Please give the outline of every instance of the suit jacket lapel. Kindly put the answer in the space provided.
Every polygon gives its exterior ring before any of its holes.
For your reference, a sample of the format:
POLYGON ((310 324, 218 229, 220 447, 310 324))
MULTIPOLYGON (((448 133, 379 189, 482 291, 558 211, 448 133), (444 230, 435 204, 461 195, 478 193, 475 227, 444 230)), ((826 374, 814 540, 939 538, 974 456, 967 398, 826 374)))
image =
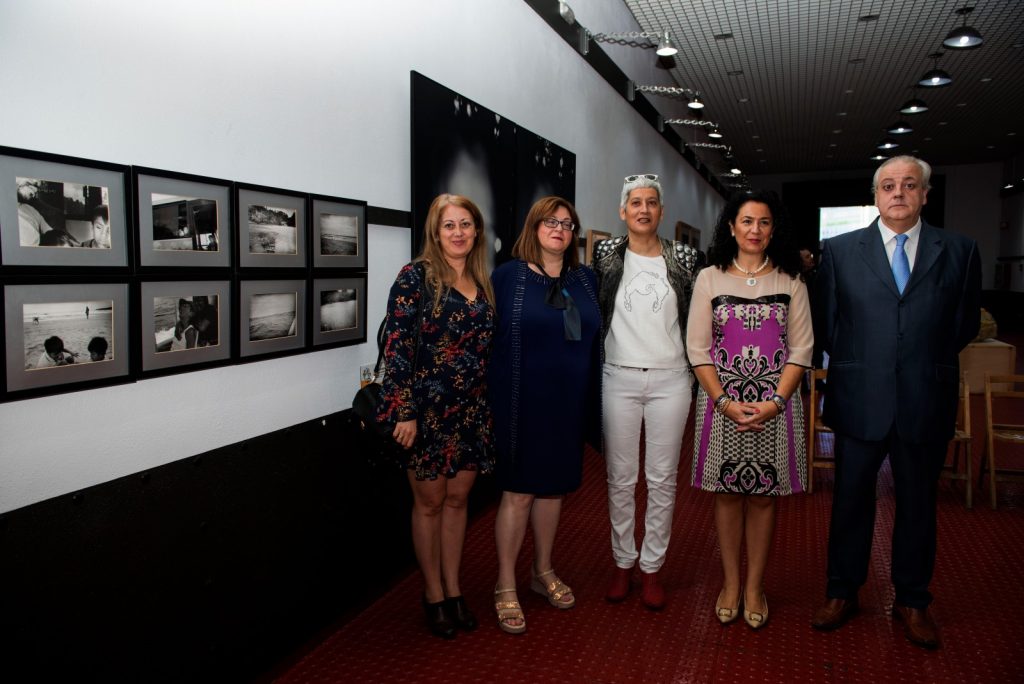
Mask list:
POLYGON ((918 241, 918 249, 913 270, 904 291, 904 297, 913 288, 923 280, 934 266, 943 248, 943 239, 941 231, 923 222, 918 241))
POLYGON ((881 237, 876 219, 871 225, 861 231, 860 240, 861 255, 869 268, 892 292, 896 297, 900 297, 881 237))

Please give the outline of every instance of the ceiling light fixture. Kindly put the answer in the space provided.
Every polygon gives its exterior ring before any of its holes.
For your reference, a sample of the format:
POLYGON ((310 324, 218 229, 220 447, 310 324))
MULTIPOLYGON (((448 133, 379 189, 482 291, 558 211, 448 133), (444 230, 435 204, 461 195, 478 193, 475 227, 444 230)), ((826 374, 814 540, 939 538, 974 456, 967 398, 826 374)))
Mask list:
MULTIPOLYGON (((587 31, 587 38, 603 43, 614 43, 630 47, 648 48, 654 45, 659 56, 664 57, 672 56, 678 53, 678 49, 674 46, 668 30, 660 30, 653 32, 637 32, 603 33, 591 34, 587 31)), ((582 50, 583 54, 587 54, 588 50, 582 50)), ((587 41, 583 41, 585 48, 587 41)))
POLYGON ((718 127, 719 126, 714 126, 708 134, 709 138, 717 139, 721 139, 723 136, 718 127))
POLYGON ((935 60, 935 66, 924 74, 918 81, 918 85, 931 88, 947 86, 952 82, 952 77, 945 71, 938 68, 938 61, 944 53, 936 52, 928 56, 935 60))
POLYGON ((738 168, 734 167, 730 169, 730 173, 731 173, 738 176, 742 174, 742 171, 738 168))
POLYGON ((884 160, 889 158, 887 156, 879 153, 874 155, 870 157, 871 160, 878 161, 884 160))
POLYGON ((898 121, 887 127, 886 132, 895 135, 900 135, 909 134, 913 130, 909 123, 902 121, 898 121))
POLYGON ((878 149, 887 150, 895 148, 899 146, 898 142, 891 138, 884 138, 877 146, 878 149))
POLYGON ((922 113, 928 110, 927 104, 923 101, 919 99, 912 99, 902 105, 899 111, 903 114, 908 115, 912 115, 922 113))
POLYGON ((703 109, 705 106, 704 102, 701 100, 699 92, 698 93, 694 93, 691 100, 687 105, 689 108, 697 110, 703 109))
POLYGON ((970 49, 978 47, 983 43, 983 39, 980 33, 972 27, 967 26, 967 17, 975 8, 966 6, 956 10, 956 14, 960 15, 964 18, 964 22, 962 26, 950 32, 943 42, 946 47, 953 49, 970 49))

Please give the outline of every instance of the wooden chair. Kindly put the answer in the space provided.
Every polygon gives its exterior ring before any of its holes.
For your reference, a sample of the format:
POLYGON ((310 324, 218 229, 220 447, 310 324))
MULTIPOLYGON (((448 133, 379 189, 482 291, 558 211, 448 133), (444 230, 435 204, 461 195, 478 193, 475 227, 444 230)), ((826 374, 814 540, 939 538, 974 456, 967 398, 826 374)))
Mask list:
POLYGON ((961 374, 960 395, 955 433, 951 441, 954 446, 952 464, 944 465, 941 476, 948 479, 964 481, 965 493, 965 506, 968 510, 972 509, 973 479, 971 424, 970 411, 970 389, 966 372, 961 374), (961 472, 959 466, 959 457, 962 446, 964 453, 964 468, 961 472))
POLYGON ((812 369, 807 372, 809 388, 809 408, 807 424, 807 457, 808 461, 807 472, 807 493, 813 493, 814 468, 825 468, 834 469, 835 465, 833 458, 822 458, 818 453, 819 434, 831 434, 832 430, 822 422, 821 417, 824 396, 818 389, 818 383, 826 381, 827 375, 827 369, 812 369))
POLYGON ((1016 468, 997 468, 995 461, 995 443, 1007 443, 1024 446, 1024 423, 995 423, 994 414, 1020 416, 1024 415, 1020 408, 1024 406, 1024 375, 1016 374, 992 374, 986 371, 984 391, 986 426, 985 456, 983 456, 979 476, 979 488, 982 487, 986 469, 989 471, 990 495, 992 509, 997 508, 996 481, 1024 481, 1024 469, 1016 468), (1007 404, 1013 405, 1013 409, 1007 408, 1007 404))

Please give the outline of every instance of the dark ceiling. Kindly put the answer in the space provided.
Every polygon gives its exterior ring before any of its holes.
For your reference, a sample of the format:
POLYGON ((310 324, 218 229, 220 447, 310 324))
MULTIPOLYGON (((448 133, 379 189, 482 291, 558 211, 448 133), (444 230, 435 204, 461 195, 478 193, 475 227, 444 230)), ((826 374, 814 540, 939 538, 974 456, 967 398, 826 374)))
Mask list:
MULTIPOLYGON (((936 165, 1002 161, 1022 153, 1024 142, 1024 0, 623 0, 644 31, 670 30, 679 51, 665 65, 679 86, 700 92, 707 104, 702 117, 719 124, 724 139, 709 140, 706 127, 676 127, 686 143, 719 142, 730 145, 735 159, 726 161, 721 151, 696 147, 695 153, 717 175, 727 174, 730 167, 739 166, 744 175, 872 168, 878 163, 870 159, 889 126, 902 118, 914 127, 910 134, 891 136, 902 144, 888 154, 913 153, 936 165), (966 51, 943 47, 942 40, 965 20, 958 8, 973 7, 965 18, 984 38, 983 45, 966 51), (951 84, 937 89, 915 86, 922 74, 936 66, 930 54, 942 52, 937 64, 954 78, 951 84), (914 97, 926 101, 929 111, 911 116, 899 114, 900 105, 914 97)), ((648 99, 661 110, 665 97, 648 94, 648 99)), ((678 110, 678 102, 665 107, 678 110)))

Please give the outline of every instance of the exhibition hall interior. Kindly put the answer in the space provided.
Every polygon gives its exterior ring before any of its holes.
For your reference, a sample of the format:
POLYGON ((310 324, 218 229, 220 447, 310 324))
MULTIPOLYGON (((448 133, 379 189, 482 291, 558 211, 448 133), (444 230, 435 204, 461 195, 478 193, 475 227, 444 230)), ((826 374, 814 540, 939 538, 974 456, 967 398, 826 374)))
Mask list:
MULTIPOLYGON (((429 2, 34 0, 0 5, 0 320, 0 680, 11 682, 633 682, 842 681, 1003 682, 1021 680, 1024 658, 1014 625, 1024 613, 1024 131, 1024 6, 1017 0, 442 0, 429 2), (682 440, 656 600, 643 556, 622 597, 608 587, 620 570, 610 512, 609 403, 588 403, 587 424, 606 428, 583 447, 577 484, 562 492, 553 556, 558 583, 533 577, 536 534, 528 528, 515 564, 515 606, 498 576, 504 490, 499 477, 483 471, 468 492, 458 586, 478 625, 434 614, 413 540, 422 493, 384 439, 355 412, 379 361, 378 332, 393 344, 403 301, 394 296, 420 253, 445 254, 464 227, 438 224, 433 199, 449 192, 473 200, 480 268, 506 273, 538 199, 557 195, 575 211, 541 219, 589 267, 635 230, 626 202, 631 188, 658 189, 657 236, 706 265, 720 216, 737 193, 772 192, 788 215, 789 245, 816 260, 880 217, 872 186, 875 169, 899 154, 931 164, 930 187, 919 213, 926 229, 974 249, 981 297, 961 317, 981 325, 924 395, 956 385, 956 422, 931 424, 934 439, 952 433, 934 495, 936 547, 928 610, 942 640, 916 639, 895 590, 894 532, 908 499, 894 455, 881 463, 873 496, 873 536, 858 608, 822 630, 816 613, 831 591, 829 546, 842 418, 830 413, 828 357, 818 354, 771 411, 790 416, 790 451, 801 454, 793 495, 778 497, 763 583, 764 605, 724 619, 720 495, 692 485, 715 417, 732 401, 694 385, 678 418, 682 440)), ((553 439, 571 423, 561 388, 527 410, 515 392, 493 412, 545 416, 532 432, 553 439)), ((519 262, 547 291, 570 341, 574 307, 566 274, 519 262)), ((638 535, 657 525, 643 468, 634 477, 638 535)), ((651 437, 665 428, 647 417, 636 464, 651 466, 651 437)), ((911 353, 923 357, 950 346, 953 330, 923 340, 911 353)), ((590 361, 607 388, 610 362, 599 340, 590 361)), ((814 262, 799 281, 817 315, 814 262)), ((499 277, 495 326, 520 345, 518 323, 503 328, 499 277)), ((866 267, 856 284, 841 303, 871 291, 866 267)), ((934 285, 939 296, 963 294, 948 278, 934 285)), ((893 397, 872 397, 860 409, 881 412, 893 397)), ((899 316, 922 316, 909 294, 899 316)), ((838 318, 871 340, 867 322, 838 318)), ((763 276, 732 261, 751 286, 763 276)))

